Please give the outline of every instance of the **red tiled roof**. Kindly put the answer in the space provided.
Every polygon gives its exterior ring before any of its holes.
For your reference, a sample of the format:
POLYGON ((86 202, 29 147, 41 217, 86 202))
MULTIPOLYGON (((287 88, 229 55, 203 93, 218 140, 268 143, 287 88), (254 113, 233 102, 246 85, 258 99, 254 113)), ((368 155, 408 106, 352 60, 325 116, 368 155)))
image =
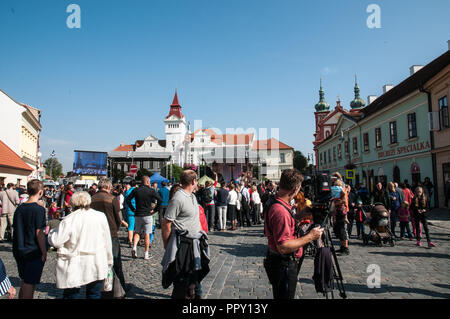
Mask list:
POLYGON ((133 145, 121 145, 119 146, 112 151, 133 151, 133 145))
POLYGON ((249 144, 252 140, 254 135, 253 133, 247 134, 223 134, 221 135, 210 129, 200 129, 191 134, 191 142, 194 138, 194 135, 199 132, 202 131, 208 133, 211 137, 211 141, 215 143, 220 145, 223 143, 226 145, 234 145, 249 144))
POLYGON ((27 164, 10 148, 4 143, 0 139, 0 166, 6 167, 23 170, 30 172, 34 170, 27 164))
POLYGON ((277 149, 293 149, 293 148, 281 142, 274 138, 269 139, 271 140, 262 140, 254 141, 253 144, 252 149, 254 150, 258 150, 277 149))
POLYGON ((249 144, 253 139, 254 134, 252 133, 250 134, 226 134, 222 135, 223 142, 227 145, 234 145, 249 144))

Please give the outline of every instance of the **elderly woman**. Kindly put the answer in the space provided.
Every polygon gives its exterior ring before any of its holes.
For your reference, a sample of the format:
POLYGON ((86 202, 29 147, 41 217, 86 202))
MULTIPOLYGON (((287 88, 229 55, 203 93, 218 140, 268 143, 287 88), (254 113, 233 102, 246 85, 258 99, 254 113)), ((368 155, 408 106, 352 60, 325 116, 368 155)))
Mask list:
POLYGON ((56 282, 57 288, 64 290, 63 295, 63 299, 78 299, 80 296, 80 286, 86 286, 86 299, 100 299, 103 286, 103 281, 107 276, 109 270, 113 263, 112 246, 110 231, 106 216, 103 213, 90 209, 91 198, 88 193, 83 191, 74 193, 70 200, 70 204, 74 211, 62 221, 57 229, 50 231, 48 238, 50 245, 57 248, 56 282))

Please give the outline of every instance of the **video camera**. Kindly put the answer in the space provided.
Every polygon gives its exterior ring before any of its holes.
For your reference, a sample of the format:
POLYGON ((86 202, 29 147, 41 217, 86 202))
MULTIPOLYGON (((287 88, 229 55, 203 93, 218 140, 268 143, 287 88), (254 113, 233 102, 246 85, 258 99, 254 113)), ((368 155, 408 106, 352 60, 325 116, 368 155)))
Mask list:
POLYGON ((311 200, 312 204, 311 210, 314 222, 316 225, 320 225, 325 220, 329 210, 329 205, 331 197, 331 178, 328 172, 318 172, 314 175, 306 177, 302 185, 305 197, 311 200))

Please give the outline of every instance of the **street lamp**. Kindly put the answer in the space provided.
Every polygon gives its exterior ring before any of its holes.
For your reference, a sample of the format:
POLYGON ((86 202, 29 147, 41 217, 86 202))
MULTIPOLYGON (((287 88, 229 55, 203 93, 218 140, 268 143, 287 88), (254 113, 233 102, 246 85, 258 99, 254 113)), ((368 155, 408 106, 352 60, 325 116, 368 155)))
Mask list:
POLYGON ((50 156, 51 156, 51 179, 53 179, 53 172, 54 162, 54 158, 56 155, 54 150, 53 150, 50 156))

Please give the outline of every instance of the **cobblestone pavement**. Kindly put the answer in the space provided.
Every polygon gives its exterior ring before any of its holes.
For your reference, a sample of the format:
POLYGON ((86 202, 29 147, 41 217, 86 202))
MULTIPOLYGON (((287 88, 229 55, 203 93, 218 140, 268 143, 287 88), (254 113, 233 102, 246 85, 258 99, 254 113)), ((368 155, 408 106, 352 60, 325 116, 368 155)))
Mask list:
MULTIPOLYGON (((337 256, 344 278, 345 288, 349 298, 450 298, 450 225, 448 221, 432 222, 430 229, 432 239, 437 247, 430 249, 416 246, 414 241, 398 241, 395 247, 388 247, 363 246, 360 240, 351 239, 349 256, 337 256), (367 285, 368 272, 367 267, 371 264, 378 264, 381 270, 381 287, 370 289, 367 285)), ((266 249, 266 238, 262 236, 262 226, 255 226, 232 232, 214 232, 210 234, 209 240, 211 252, 210 272, 202 282, 203 298, 238 299, 265 299, 272 298, 272 291, 263 267, 263 259, 266 249)), ((138 247, 138 259, 131 259, 131 250, 126 243, 122 243, 122 256, 125 279, 132 287, 129 298, 136 299, 170 299, 171 289, 163 289, 161 285, 161 261, 163 253, 160 230, 157 230, 149 260, 143 260, 143 247, 138 247)), ((62 292, 55 287, 55 252, 49 252, 41 282, 37 287, 35 297, 41 299, 62 298, 62 292)), ((313 258, 305 258, 299 277, 299 284, 297 288, 297 298, 325 298, 315 292, 313 281, 313 258)), ((13 284, 17 289, 20 285, 16 266, 12 256, 10 243, 1 243, 0 254, 13 284)), ((125 231, 121 230, 120 235, 125 240, 125 231)))

